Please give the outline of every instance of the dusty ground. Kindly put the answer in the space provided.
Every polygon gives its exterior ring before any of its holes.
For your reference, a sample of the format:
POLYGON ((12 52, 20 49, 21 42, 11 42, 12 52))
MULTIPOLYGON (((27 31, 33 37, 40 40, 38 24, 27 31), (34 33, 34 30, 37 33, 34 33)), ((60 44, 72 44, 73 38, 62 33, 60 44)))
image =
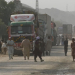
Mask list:
MULTIPOLYGON (((30 60, 24 60, 23 56, 14 56, 14 59, 13 60, 9 60, 7 55, 0 55, 1 56, 0 59, 1 57, 0 62, 0 75, 75 75, 75 62, 72 61, 71 50, 70 46, 69 47, 68 50, 69 48, 67 56, 65 56, 64 51, 64 47, 62 46, 56 46, 54 47, 53 47, 51 52, 51 56, 45 56, 43 57, 44 61, 45 62, 40 62, 39 58, 37 58, 38 62, 34 62, 34 57, 32 56, 31 55, 30 60)), ((70 40, 69 45, 70 45, 71 41, 70 40)))

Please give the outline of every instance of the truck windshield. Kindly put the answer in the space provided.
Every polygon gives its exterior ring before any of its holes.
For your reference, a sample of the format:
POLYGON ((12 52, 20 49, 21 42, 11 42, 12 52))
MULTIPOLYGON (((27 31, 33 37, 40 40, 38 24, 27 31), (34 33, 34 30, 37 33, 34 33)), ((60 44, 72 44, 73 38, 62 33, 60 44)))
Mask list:
POLYGON ((32 33, 32 29, 31 26, 12 26, 11 29, 11 34, 31 34, 32 33))

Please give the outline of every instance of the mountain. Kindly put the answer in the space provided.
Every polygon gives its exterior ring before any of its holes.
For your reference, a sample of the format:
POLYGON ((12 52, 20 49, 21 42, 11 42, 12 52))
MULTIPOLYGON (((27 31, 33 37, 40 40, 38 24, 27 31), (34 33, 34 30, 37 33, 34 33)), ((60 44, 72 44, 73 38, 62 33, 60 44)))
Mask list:
POLYGON ((50 8, 52 9, 44 8, 46 9, 41 9, 38 11, 42 14, 47 14, 51 16, 51 20, 52 19, 55 21, 59 21, 63 23, 64 24, 70 24, 75 25, 75 12, 63 11, 59 10, 55 8, 50 8))

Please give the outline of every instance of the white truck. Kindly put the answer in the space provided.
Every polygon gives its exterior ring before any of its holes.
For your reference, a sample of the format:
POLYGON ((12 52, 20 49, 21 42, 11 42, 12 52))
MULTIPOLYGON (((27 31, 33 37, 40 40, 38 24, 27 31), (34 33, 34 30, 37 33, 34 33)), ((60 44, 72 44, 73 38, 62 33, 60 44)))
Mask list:
POLYGON ((72 24, 63 24, 63 34, 65 39, 67 36, 68 39, 72 39, 72 24))
POLYGON ((72 39, 72 24, 63 24, 63 26, 59 27, 58 26, 57 33, 59 35, 63 35, 64 37, 65 38, 72 39))
POLYGON ((61 26, 57 28, 57 35, 62 34, 63 34, 63 26, 61 26))

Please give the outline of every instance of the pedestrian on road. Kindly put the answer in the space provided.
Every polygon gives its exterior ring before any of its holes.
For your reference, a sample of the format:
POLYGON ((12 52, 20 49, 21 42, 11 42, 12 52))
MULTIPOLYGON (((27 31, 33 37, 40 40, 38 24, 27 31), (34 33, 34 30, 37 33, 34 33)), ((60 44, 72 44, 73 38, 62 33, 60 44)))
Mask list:
POLYGON ((2 53, 5 54, 6 54, 7 50, 6 44, 2 39, 2 48, 1 46, 2 50, 2 53))
POLYGON ((51 37, 49 35, 46 43, 46 52, 48 55, 48 52, 50 56, 51 52, 52 44, 51 37))
POLYGON ((57 44, 55 45, 59 46, 60 44, 60 36, 57 36, 56 40, 57 38, 57 44))
POLYGON ((62 34, 62 45, 64 45, 64 36, 62 34))
POLYGON ((62 35, 60 35, 60 45, 62 45, 62 35))
POLYGON ((74 62, 75 56, 75 39, 73 37, 71 45, 72 50, 72 54, 73 60, 74 62))
POLYGON ((41 55, 45 56, 44 55, 45 47, 45 44, 42 38, 40 38, 40 43, 41 49, 40 47, 41 55))
POLYGON ((32 47, 30 42, 28 38, 27 40, 27 37, 22 41, 21 46, 23 48, 22 52, 23 50, 24 60, 26 60, 26 55, 29 61, 30 51, 32 47))
POLYGON ((67 56, 68 46, 68 39, 66 38, 64 42, 64 48, 65 56, 67 56))
POLYGON ((35 49, 33 53, 34 53, 34 61, 37 62, 36 58, 37 58, 38 55, 42 63, 44 60, 42 60, 42 53, 40 49, 41 49, 41 47, 40 43, 41 45, 40 38, 38 35, 36 38, 35 45, 35 49))
POLYGON ((9 57, 9 61, 11 59, 13 59, 14 47, 14 42, 11 38, 10 36, 9 39, 7 41, 7 48, 9 57))

